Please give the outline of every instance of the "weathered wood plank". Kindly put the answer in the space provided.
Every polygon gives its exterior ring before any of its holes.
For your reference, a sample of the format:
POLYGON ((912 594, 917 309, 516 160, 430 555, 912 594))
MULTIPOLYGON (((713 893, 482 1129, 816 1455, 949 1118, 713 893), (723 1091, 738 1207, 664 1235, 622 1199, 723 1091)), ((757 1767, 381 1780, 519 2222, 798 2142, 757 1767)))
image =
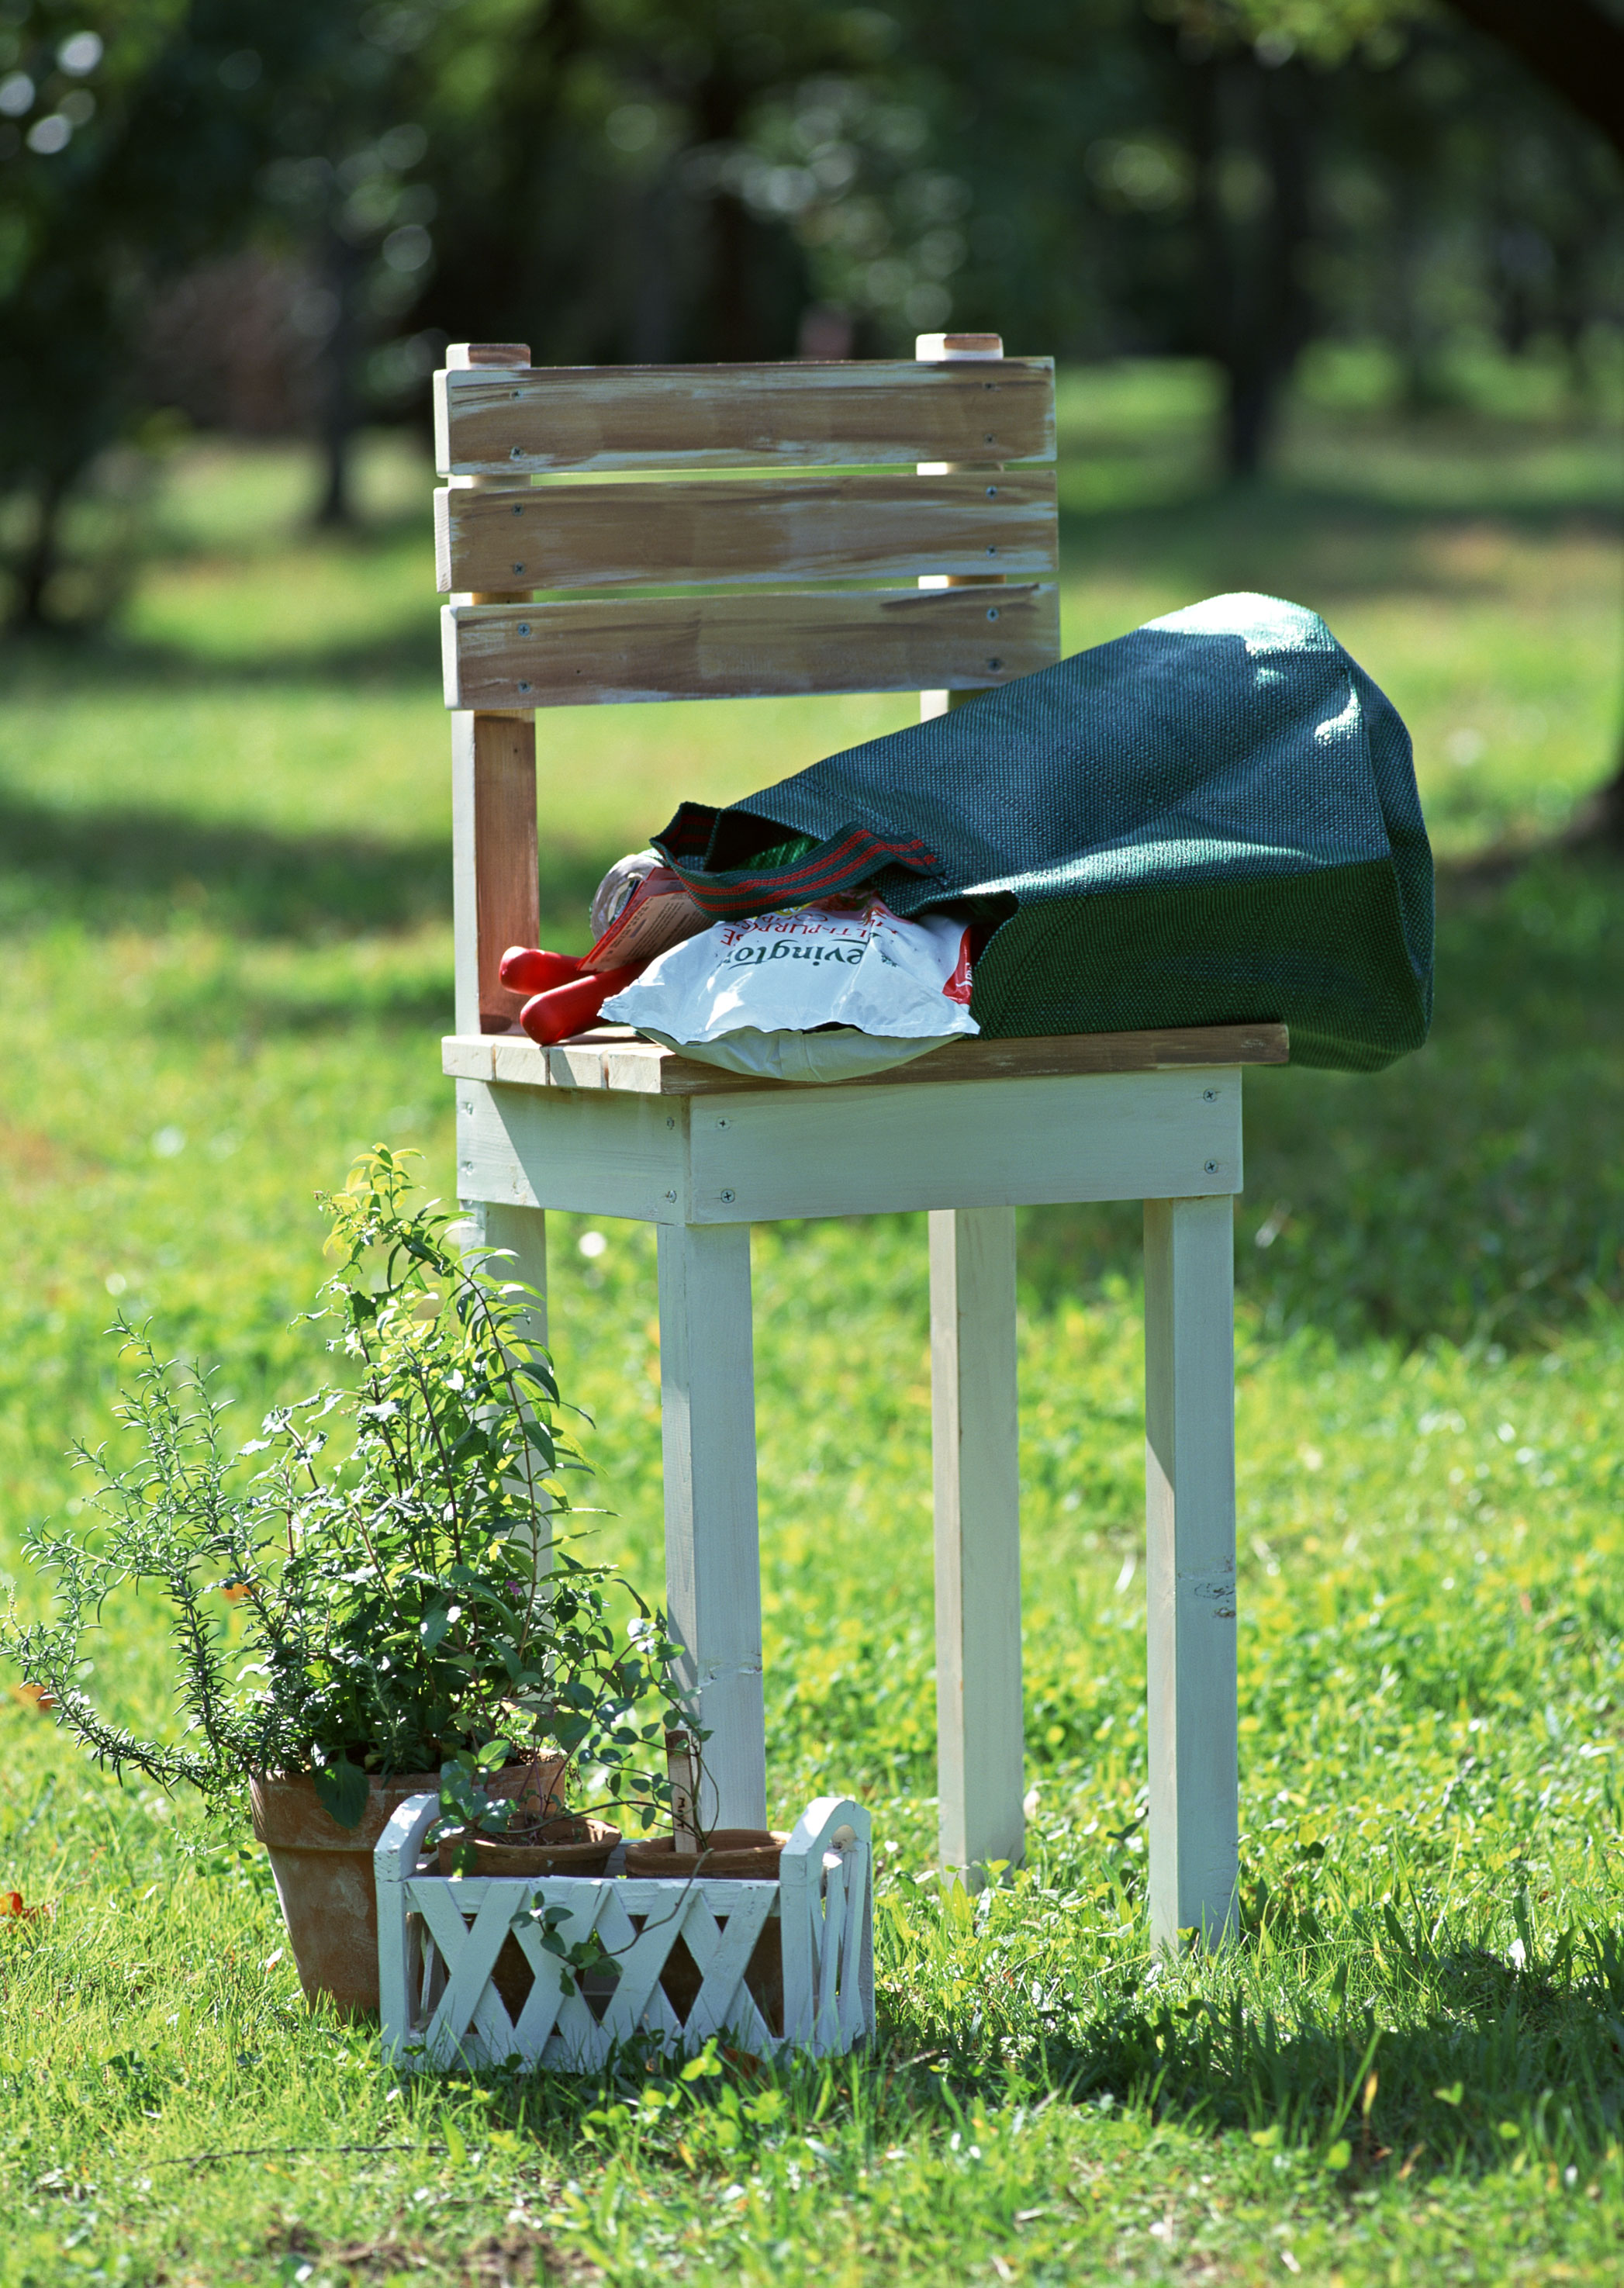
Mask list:
MULTIPOLYGON (((1192 1068, 1286 1064, 1290 1061, 1287 1028, 1276 1024, 955 1041, 907 1065, 841 1085, 864 1089, 957 1081, 1169 1070, 1192 1068)), ((448 1076, 532 1086, 568 1085, 676 1098, 757 1092, 808 1094, 790 1083, 754 1079, 681 1057, 658 1044, 639 1039, 626 1028, 602 1027, 568 1045, 580 1076, 560 1071, 561 1050, 544 1051, 519 1033, 497 1037, 452 1036, 442 1040, 442 1069, 448 1076)))
POLYGON ((1058 655, 1058 588, 1048 584, 1010 586, 993 602, 975 590, 741 592, 733 594, 554 602, 443 609, 446 703, 450 709, 517 709, 643 701, 943 688, 994 688, 1053 663, 1058 655))
POLYGON ((844 578, 907 580, 921 572, 950 575, 996 572, 1018 579, 1053 577, 1056 568, 1056 478, 1050 469, 924 477, 862 471, 810 480, 714 480, 443 489, 435 495, 437 571, 440 592, 844 578))
POLYGON ((498 973, 502 954, 510 945, 534 943, 539 929, 535 727, 529 718, 458 712, 453 723, 453 878, 456 1008, 459 1030, 504 1030, 527 997, 503 986, 498 973))
POLYGON ((1054 458, 1053 361, 1043 357, 923 366, 912 361, 611 368, 590 367, 442 372, 434 378, 437 461, 440 474, 824 465, 943 460, 970 464, 1054 458))
POLYGON ((1229 1197, 1192 1196, 1145 1202, 1146 1512, 1148 1665, 1149 1896, 1153 1944, 1174 1955, 1192 1929, 1208 1949, 1235 1934, 1238 1860, 1236 1523, 1233 1364, 1233 1215, 1229 1197))

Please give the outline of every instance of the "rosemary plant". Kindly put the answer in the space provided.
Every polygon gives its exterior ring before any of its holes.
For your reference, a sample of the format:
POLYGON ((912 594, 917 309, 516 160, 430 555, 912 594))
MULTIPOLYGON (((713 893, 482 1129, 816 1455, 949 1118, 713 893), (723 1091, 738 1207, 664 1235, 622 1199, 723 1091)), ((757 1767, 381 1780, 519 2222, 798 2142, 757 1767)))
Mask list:
POLYGON ((207 1376, 160 1360, 147 1334, 120 1319, 114 1331, 137 1370, 117 1412, 140 1440, 139 1461, 115 1471, 103 1451, 78 1450, 99 1488, 85 1526, 31 1531, 27 1558, 55 1579, 54 1609, 46 1622, 0 1621, 0 1650, 52 1704, 59 1725, 115 1773, 130 1766, 165 1787, 188 1782, 216 1807, 237 1800, 250 1775, 313 1773, 320 1799, 344 1826, 360 1823, 370 1775, 479 1770, 550 1751, 566 1759, 576 1794, 589 1772, 599 1803, 641 1810, 645 1825, 670 1802, 662 1739, 680 1713, 664 1622, 608 1567, 582 1556, 565 1479, 588 1466, 558 1426, 564 1406, 549 1355, 523 1331, 527 1290, 454 1249, 434 1204, 412 1205, 402 1161, 381 1146, 360 1162, 345 1192, 321 1197, 339 1264, 317 1312, 351 1377, 267 1416, 261 1436, 231 1453, 207 1376), (144 1740, 102 1714, 79 1684, 85 1638, 116 1591, 154 1587, 167 1601, 178 1733, 170 1740, 144 1740), (611 1604, 620 1591, 631 1609, 617 1628, 611 1604))

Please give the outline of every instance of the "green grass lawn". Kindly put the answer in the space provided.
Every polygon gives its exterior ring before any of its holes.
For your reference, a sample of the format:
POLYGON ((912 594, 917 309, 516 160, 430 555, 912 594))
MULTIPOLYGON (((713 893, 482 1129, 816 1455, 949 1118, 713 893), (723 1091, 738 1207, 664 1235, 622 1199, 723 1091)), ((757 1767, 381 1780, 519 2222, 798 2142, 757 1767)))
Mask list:
MULTIPOLYGON (((1145 1940, 1142 1498, 1137 1215, 1035 1211, 1023 1221, 1021 1353, 1031 1861, 975 1903, 934 1880, 926 1250, 916 1219, 761 1229, 755 1248, 771 1787, 780 1815, 830 1785, 864 1792, 881 1842, 878 2044, 867 2058, 785 2073, 395 2085, 367 2035, 305 2012, 258 1855, 187 1808, 87 1772, 37 1711, 0 1700, 0 1887, 50 1911, 0 1923, 0 2288, 69 2282, 619 2281, 1616 2281, 1624 2264, 1624 874, 1545 847, 1612 761, 1620 702, 1618 441, 1536 401, 1402 425, 1322 366, 1294 409, 1277 477, 1246 494, 1211 482, 1209 384, 1193 369, 1066 376, 1061 397, 1068 648, 1224 587, 1259 586, 1317 606, 1406 715, 1443 871, 1436 1034, 1427 1050, 1374 1080, 1287 1070, 1248 1080, 1248 1186, 1238 1215, 1244 1944, 1216 1962, 1154 1966, 1145 1940)), ((188 448, 166 473, 127 606, 94 647, 15 648, 0 662, 0 986, 8 1051, 0 1126, 8 1277, 0 1298, 0 1565, 28 1519, 75 1507, 68 1443, 110 1436, 115 1307, 218 1369, 242 1424, 320 1378, 315 1331, 290 1325, 322 1276, 313 1194, 375 1138, 421 1149, 426 1182, 450 1190, 448 806, 424 467, 384 439, 368 447, 359 538, 307 536, 313 472, 297 452, 188 448)), ((731 798, 908 714, 906 702, 859 701, 564 712, 543 719, 543 873, 549 934, 578 947, 592 882, 686 798, 731 798)), ((606 1547, 658 1589, 660 1506, 653 1246, 645 1230, 610 1225, 602 1253, 552 1219, 560 1374, 593 1418, 606 1547)), ((126 1712, 162 1715, 150 1619, 113 1613, 93 1682, 126 1712)))

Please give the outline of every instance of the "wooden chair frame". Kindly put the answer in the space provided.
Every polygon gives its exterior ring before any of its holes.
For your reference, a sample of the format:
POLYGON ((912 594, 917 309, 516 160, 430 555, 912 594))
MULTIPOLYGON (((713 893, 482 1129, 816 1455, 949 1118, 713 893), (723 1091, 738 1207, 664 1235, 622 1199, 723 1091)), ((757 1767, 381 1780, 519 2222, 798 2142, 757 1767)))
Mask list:
POLYGON ((442 1054, 456 1085, 458 1188, 479 1244, 506 1250, 544 1297, 546 1208, 651 1221, 657 1228, 669 1609, 704 1726, 720 1824, 763 1825, 766 1811, 749 1259, 752 1220, 930 1211, 940 1848, 946 1864, 968 1871, 1021 1856, 1024 1832, 1015 1302, 1015 1207, 1025 1203, 1145 1201, 1151 1914, 1156 1944, 1172 1950, 1192 1928, 1215 1943, 1234 1929, 1237 1840, 1232 1202, 1241 1187, 1241 1070, 1287 1057, 1279 1026, 961 1043, 870 1081, 817 1089, 741 1080, 607 1027, 547 1051, 525 1037, 496 967, 507 945, 538 941, 536 707, 706 696, 915 688, 926 715, 1058 657, 1052 361, 1004 359, 996 337, 932 337, 913 363, 536 370, 519 344, 456 348, 436 384, 446 690, 453 718, 456 1027, 442 1054))

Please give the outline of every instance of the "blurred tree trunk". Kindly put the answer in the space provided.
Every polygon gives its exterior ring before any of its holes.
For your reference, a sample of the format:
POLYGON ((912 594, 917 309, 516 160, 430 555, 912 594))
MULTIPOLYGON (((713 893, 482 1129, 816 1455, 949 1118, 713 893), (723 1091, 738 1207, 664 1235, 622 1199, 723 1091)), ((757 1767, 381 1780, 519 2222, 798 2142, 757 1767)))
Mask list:
POLYGON ((677 191, 669 169, 661 169, 639 195, 636 227, 636 266, 630 340, 632 363, 663 364, 671 361, 674 320, 672 282, 673 250, 669 213, 677 191))
MULTIPOLYGON (((1451 0, 1455 14, 1510 49, 1530 71, 1605 135, 1616 151, 1624 156, 1624 23, 1591 0, 1451 0)), ((1612 776, 1590 800, 1575 822, 1573 839, 1600 839, 1624 852, 1624 751, 1622 748, 1612 776)))
POLYGON ((17 567, 17 593, 12 623, 15 627, 30 632, 43 632, 52 624, 45 607, 46 591, 58 565, 59 528, 70 481, 67 477, 52 472, 41 478, 36 495, 36 521, 33 536, 17 567))
POLYGON ((1194 68, 1193 147, 1197 163, 1197 226, 1201 260, 1202 333, 1225 378, 1224 455, 1230 474, 1244 479, 1257 473, 1271 440, 1283 388, 1311 332, 1309 303, 1301 281, 1302 256, 1309 234, 1309 167, 1304 76, 1295 67, 1265 69, 1248 51, 1215 58, 1194 68))
MULTIPOLYGON (((719 183, 711 193, 709 235, 709 357, 725 362, 744 361, 759 354, 754 333, 750 304, 747 215, 738 194, 719 183)), ((737 143, 748 95, 718 48, 711 67, 694 94, 694 111, 705 142, 721 151, 737 143)))
POLYGON ((360 418, 354 378, 359 346, 356 301, 362 266, 359 250, 329 223, 323 234, 322 274, 337 306, 335 322, 321 349, 320 441, 324 469, 322 496, 314 518, 319 528, 343 528, 353 521, 350 482, 350 448, 360 418))

